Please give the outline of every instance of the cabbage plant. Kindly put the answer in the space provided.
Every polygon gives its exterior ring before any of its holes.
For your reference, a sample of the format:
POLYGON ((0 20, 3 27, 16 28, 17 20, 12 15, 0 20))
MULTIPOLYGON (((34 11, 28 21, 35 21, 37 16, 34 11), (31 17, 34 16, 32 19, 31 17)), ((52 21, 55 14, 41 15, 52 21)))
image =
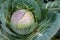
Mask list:
POLYGON ((60 1, 56 1, 52 2, 44 3, 44 0, 0 0, 1 4, 0 2, 0 23, 1 21, 0 26, 1 26, 0 29, 0 39, 3 40, 50 40, 57 32, 60 28, 60 11, 59 13, 60 9, 60 3, 59 5, 60 1))

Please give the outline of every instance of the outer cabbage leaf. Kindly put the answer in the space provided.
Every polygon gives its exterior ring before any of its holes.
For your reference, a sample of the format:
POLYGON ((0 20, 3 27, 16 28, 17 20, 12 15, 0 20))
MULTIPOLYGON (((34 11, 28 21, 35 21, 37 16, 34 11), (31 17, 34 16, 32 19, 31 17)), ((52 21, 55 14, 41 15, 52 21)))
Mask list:
MULTIPOLYGON (((28 38, 30 40, 49 40, 55 35, 58 30, 59 30, 60 26, 59 27, 60 24, 59 19, 60 21, 59 17, 60 19, 60 14, 56 14, 56 19, 53 23, 53 24, 49 26, 51 27, 48 27, 49 23, 46 25, 45 23, 45 25, 41 27, 41 24, 39 29, 38 32, 35 32, 29 35, 28 38), (40 30, 40 28, 41 28, 41 29, 40 30)), ((50 13, 51 13, 51 12, 50 11, 50 13)), ((53 19, 54 19, 54 18, 53 17, 53 19)), ((52 20, 51 19, 51 21, 52 21, 52 20)), ((44 24, 44 23, 43 22, 43 24, 44 24)))

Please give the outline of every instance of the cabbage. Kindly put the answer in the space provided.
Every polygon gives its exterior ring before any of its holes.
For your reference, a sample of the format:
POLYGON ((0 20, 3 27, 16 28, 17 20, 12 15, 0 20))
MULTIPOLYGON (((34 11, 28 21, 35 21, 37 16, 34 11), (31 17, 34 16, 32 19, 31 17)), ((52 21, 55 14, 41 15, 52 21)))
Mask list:
POLYGON ((0 39, 3 40, 50 40, 57 32, 60 28, 60 11, 59 13, 60 9, 60 1, 57 1, 57 0, 53 2, 44 3, 44 0, 0 0, 0 23, 1 21, 0 26, 1 26, 0 29, 0 39))

